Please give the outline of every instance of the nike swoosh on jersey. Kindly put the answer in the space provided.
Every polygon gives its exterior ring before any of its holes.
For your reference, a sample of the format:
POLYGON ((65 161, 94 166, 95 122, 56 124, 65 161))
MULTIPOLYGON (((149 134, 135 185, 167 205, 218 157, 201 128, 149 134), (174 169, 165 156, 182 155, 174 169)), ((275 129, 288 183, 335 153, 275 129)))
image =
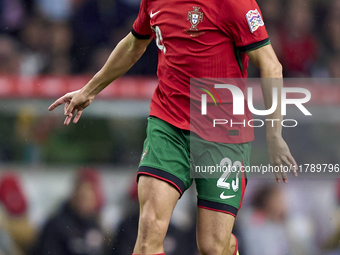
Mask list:
POLYGON ((224 195, 224 192, 222 192, 220 196, 221 199, 229 199, 235 197, 235 195, 231 195, 227 196, 224 195))
POLYGON ((151 19, 153 17, 160 12, 160 10, 154 13, 152 13, 152 12, 151 10, 150 17, 151 19))

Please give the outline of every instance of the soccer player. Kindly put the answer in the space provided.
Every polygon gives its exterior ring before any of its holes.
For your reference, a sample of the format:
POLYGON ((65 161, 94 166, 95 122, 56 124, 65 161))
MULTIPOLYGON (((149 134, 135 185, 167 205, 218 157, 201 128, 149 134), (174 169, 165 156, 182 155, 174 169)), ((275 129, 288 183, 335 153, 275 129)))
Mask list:
MULTIPOLYGON (((152 98, 150 115, 148 119, 147 136, 138 172, 138 190, 140 206, 140 214, 138 235, 133 254, 164 254, 163 242, 174 207, 184 191, 192 184, 193 179, 190 175, 190 168, 194 165, 224 163, 231 165, 249 165, 250 144, 253 139, 253 129, 239 125, 236 129, 221 133, 219 142, 206 136, 204 130, 197 128, 194 132, 190 132, 190 78, 247 78, 248 57, 259 68, 263 79, 262 88, 265 105, 268 110, 272 104, 272 87, 282 87, 282 68, 271 46, 258 5, 254 0, 230 0, 214 1, 192 0, 142 0, 139 13, 131 32, 117 45, 100 71, 80 90, 68 93, 53 103, 48 110, 52 110, 61 104, 65 104, 65 125, 69 124, 73 118, 73 123, 77 123, 84 109, 91 104, 97 94, 117 78, 124 74, 141 56, 150 42, 154 38, 159 49, 158 77, 159 82, 152 98), (190 142, 198 145, 190 149, 190 142)), ((237 212, 241 204, 247 178, 237 175, 232 178, 195 178, 198 198, 197 244, 202 255, 226 255, 237 254, 237 239, 231 234, 237 212)), ((274 125, 268 120, 266 131, 270 161, 272 165, 297 165, 281 135, 281 125, 274 125)), ((267 119, 282 119, 279 106, 267 119)), ((283 172, 275 174, 276 180, 287 182, 287 175, 283 172)), ((244 118, 250 119, 251 113, 247 108, 244 118)))

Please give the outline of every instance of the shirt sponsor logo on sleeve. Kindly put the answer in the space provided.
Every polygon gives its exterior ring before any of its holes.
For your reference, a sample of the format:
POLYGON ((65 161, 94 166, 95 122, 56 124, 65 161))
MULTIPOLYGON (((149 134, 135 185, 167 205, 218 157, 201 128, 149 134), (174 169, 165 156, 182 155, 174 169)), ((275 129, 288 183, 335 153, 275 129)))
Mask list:
POLYGON ((251 10, 246 14, 246 18, 250 29, 251 33, 254 33, 259 27, 264 26, 264 23, 260 14, 258 10, 256 8, 255 10, 251 10))

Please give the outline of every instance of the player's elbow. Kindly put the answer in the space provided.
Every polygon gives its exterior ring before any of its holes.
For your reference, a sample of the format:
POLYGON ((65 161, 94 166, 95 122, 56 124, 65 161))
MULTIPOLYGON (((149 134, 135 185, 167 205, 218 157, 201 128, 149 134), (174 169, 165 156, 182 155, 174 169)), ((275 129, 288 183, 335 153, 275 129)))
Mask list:
POLYGON ((282 64, 278 61, 276 61, 276 62, 272 64, 272 72, 278 75, 282 75, 283 69, 282 64))
POLYGON ((261 67, 260 67, 262 75, 268 78, 277 78, 282 77, 283 68, 280 62, 277 60, 278 61, 274 61, 268 62, 261 67))

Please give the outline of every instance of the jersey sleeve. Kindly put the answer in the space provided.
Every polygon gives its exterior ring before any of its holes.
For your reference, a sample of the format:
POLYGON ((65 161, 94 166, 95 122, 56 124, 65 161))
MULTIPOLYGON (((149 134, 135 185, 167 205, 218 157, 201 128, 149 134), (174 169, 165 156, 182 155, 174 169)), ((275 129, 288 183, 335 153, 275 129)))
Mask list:
POLYGON ((141 2, 138 16, 134 23, 131 31, 134 36, 139 39, 148 39, 151 37, 152 33, 152 31, 150 25, 150 18, 147 11, 147 0, 142 0, 141 2))
POLYGON ((255 0, 224 0, 224 8, 222 8, 221 27, 224 32, 231 37, 235 44, 241 52, 248 52, 257 49, 266 45, 270 44, 270 43, 263 19, 262 14, 255 0))

